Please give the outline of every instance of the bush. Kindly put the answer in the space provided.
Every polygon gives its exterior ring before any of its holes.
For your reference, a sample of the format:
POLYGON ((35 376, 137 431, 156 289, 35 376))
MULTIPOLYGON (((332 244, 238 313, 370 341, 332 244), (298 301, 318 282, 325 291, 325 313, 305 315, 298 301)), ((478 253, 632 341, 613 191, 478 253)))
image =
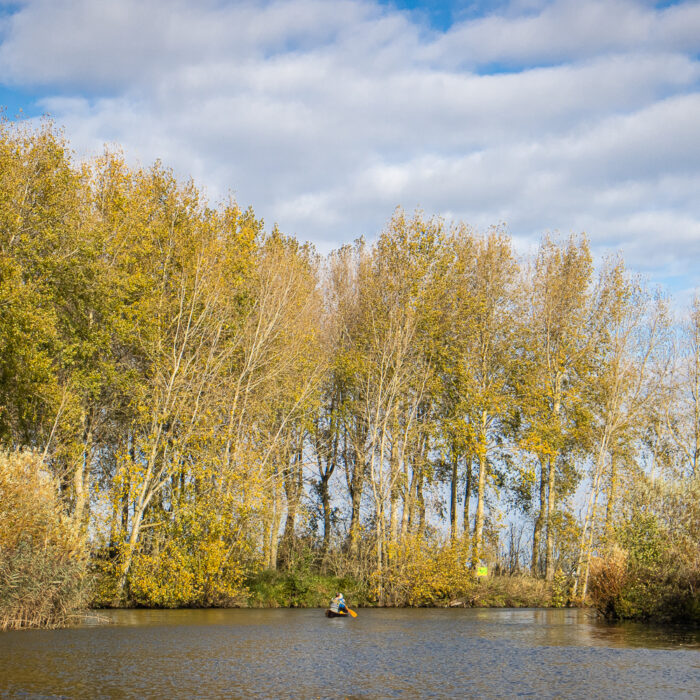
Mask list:
POLYGON ((350 606, 365 606, 368 602, 366 587, 351 578, 324 575, 307 571, 295 571, 281 572, 273 570, 264 570, 253 576, 246 582, 250 594, 248 604, 252 607, 326 607, 339 590, 343 592, 350 606))
MULTIPOLYGON (((475 577, 471 564, 469 539, 453 544, 416 539, 408 541, 390 554, 389 564, 384 574, 383 583, 386 603, 399 606, 455 606, 460 605, 472 607, 547 607, 552 605, 551 585, 543 581, 524 576, 499 576, 475 577)), ((378 578, 375 582, 375 590, 378 586, 378 578)))
POLYGON ((56 627, 65 625, 78 616, 78 611, 85 607, 89 596, 85 539, 80 524, 73 522, 63 510, 55 480, 43 469, 39 456, 29 452, 0 452, 0 630, 34 627, 56 627))
MULTIPOLYGON (((438 605, 452 599, 471 597, 476 585, 470 565, 468 550, 462 543, 455 545, 434 543, 418 538, 412 538, 397 547, 390 548, 387 567, 381 579, 387 603, 400 606, 429 606, 438 605)), ((379 588, 380 580, 377 575, 374 587, 379 588)))
MULTIPOLYGON (((589 588, 591 600, 598 611, 610 620, 630 619, 668 621, 700 625, 700 570, 695 557, 689 555, 687 543, 677 533, 667 530, 656 516, 647 512, 636 512, 617 528, 613 544, 604 556, 592 561, 589 588)), ((698 549, 697 542, 689 547, 698 549)))

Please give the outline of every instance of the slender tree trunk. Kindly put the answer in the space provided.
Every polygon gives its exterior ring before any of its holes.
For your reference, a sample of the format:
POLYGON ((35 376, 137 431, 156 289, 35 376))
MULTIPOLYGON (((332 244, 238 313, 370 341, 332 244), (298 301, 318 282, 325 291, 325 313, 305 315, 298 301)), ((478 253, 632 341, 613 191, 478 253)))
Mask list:
POLYGON ((398 538, 398 509, 399 495, 398 472, 398 438, 395 427, 392 431, 392 440, 390 454, 390 507, 389 530, 389 537, 391 545, 396 545, 398 538))
POLYGON ((545 521, 547 505, 547 472, 541 459, 540 461, 540 491, 539 496, 540 502, 540 506, 538 515, 534 525, 531 567, 531 572, 533 576, 539 576, 539 554, 541 537, 543 526, 545 521))
POLYGON ((126 547, 122 569, 118 584, 118 589, 122 598, 124 598, 126 591, 126 585, 138 538, 144 510, 142 509, 136 509, 133 518, 131 532, 126 547))
POLYGON ((472 565, 475 567, 481 555, 483 544, 484 506, 484 491, 485 485, 486 463, 485 455, 480 453, 478 458, 479 466, 477 501, 472 548, 472 565))
POLYGON ((587 588, 589 579, 590 565, 592 557, 593 543, 595 531, 596 513, 598 494, 598 490, 596 492, 593 504, 593 515, 589 537, 587 552, 583 577, 583 583, 581 595, 583 600, 585 600, 587 593, 587 588))
POLYGON ((587 559, 586 547, 589 533, 595 526, 595 505, 604 468, 604 461, 606 452, 607 438, 607 434, 604 434, 603 439, 599 448, 596 460, 596 466, 591 488, 587 501, 586 512, 580 538, 578 559, 576 573, 572 595, 575 599, 580 588, 583 575, 584 566, 587 559))
POLYGON ((553 554, 554 534, 554 518, 556 497, 555 488, 556 462, 556 457, 550 456, 548 462, 548 484, 547 495, 546 548, 545 569, 546 567, 545 577, 547 581, 552 581, 554 577, 554 558, 553 554))
POLYGON ((327 472, 321 477, 319 486, 324 518, 324 530, 321 554, 322 560, 324 562, 330 547, 331 527, 331 503, 329 489, 329 480, 331 473, 327 472))
POLYGON ((121 529, 122 533, 126 533, 128 531, 129 517, 129 481, 127 477, 124 488, 124 492, 122 496, 121 511, 121 529))
POLYGON ((611 453, 610 478, 609 488, 606 509, 605 532, 605 538, 608 542, 612 533, 612 527, 614 516, 614 510, 617 482, 617 466, 614 453, 611 453))
POLYGON ((90 447, 88 442, 84 447, 83 453, 77 464, 74 472, 73 481, 74 492, 75 498, 73 516, 75 522, 78 523, 80 528, 83 529, 87 526, 87 515, 86 511, 87 501, 87 490, 86 478, 90 447))
MULTIPOLYGON (((554 558, 553 554, 554 548, 554 516, 556 509, 556 485, 555 481, 556 473, 556 465, 558 453, 555 453, 553 457, 550 453, 548 458, 547 491, 546 528, 545 559, 545 577, 547 581, 552 581, 554 577, 554 558)), ((552 411, 553 417, 558 417, 561 411, 561 391, 562 377, 557 373, 554 385, 554 402, 552 411)))
POLYGON ((423 539, 425 535, 426 519, 425 517, 426 513, 426 509, 423 491, 423 474, 421 469, 416 486, 416 496, 418 516, 417 534, 419 539, 423 539))
POLYGON ((349 533, 349 550, 352 557, 357 556, 359 547, 360 525, 360 510, 364 484, 364 479, 366 471, 365 463, 361 454, 357 450, 353 450, 353 470, 349 485, 351 500, 351 513, 349 533))
POLYGON ((271 541, 272 537, 272 526, 274 503, 271 503, 269 509, 266 508, 263 517, 263 541, 262 545, 263 549, 263 559, 266 568, 270 568, 271 541))
POLYGON ((285 470, 284 481, 284 486, 287 503, 287 510, 284 529, 280 545, 280 550, 278 556, 278 566, 288 567, 293 549, 296 536, 295 530, 297 513, 301 495, 302 465, 302 449, 300 445, 292 456, 291 465, 285 470))
POLYGON ((74 504, 73 519, 83 533, 86 531, 88 522, 88 515, 87 511, 89 487, 87 482, 92 450, 92 431, 89 420, 83 412, 83 447, 81 457, 78 461, 75 468, 73 477, 74 497, 74 504))
POLYGON ((281 519, 280 496, 280 487, 278 483, 275 483, 273 494, 273 504, 270 539, 270 553, 268 567, 276 570, 277 566, 279 543, 279 530, 281 519))
POLYGON ((472 566, 475 568, 482 553, 483 545, 484 509, 486 476, 487 466, 486 441, 485 429, 487 417, 485 413, 482 416, 482 432, 480 436, 480 443, 478 446, 478 453, 479 471, 477 493, 477 502, 472 553, 472 566))
POLYGON ((452 543, 454 543, 456 539, 457 521, 457 500, 458 478, 458 458, 453 448, 451 451, 451 480, 450 503, 450 538, 452 543))
POLYGON ((400 534, 401 541, 405 541, 406 538, 410 531, 411 521, 413 510, 413 477, 411 477, 410 481, 404 491, 404 503, 402 512, 400 534))
POLYGON ((470 526, 470 504, 472 480, 472 459, 470 454, 465 455, 465 471, 466 479, 464 496, 463 517, 463 532, 465 536, 469 534, 470 526))
POLYGON ((378 582, 378 605, 383 607, 385 603, 384 574, 384 565, 385 561, 384 556, 384 514, 381 505, 376 515, 377 564, 378 582))
MULTIPOLYGON (((121 497, 122 501, 121 514, 121 532, 125 535, 128 530, 129 520, 130 495, 131 485, 129 469, 124 469, 124 481, 122 487, 123 492, 121 497)), ((130 434, 129 457, 133 465, 136 460, 135 454, 134 435, 130 434)))
POLYGON ((403 505, 401 519, 400 537, 403 542, 410 531, 411 520, 413 511, 414 493, 414 489, 417 457, 414 455, 412 460, 413 466, 409 475, 409 460, 404 460, 404 480, 405 486, 403 490, 403 505))

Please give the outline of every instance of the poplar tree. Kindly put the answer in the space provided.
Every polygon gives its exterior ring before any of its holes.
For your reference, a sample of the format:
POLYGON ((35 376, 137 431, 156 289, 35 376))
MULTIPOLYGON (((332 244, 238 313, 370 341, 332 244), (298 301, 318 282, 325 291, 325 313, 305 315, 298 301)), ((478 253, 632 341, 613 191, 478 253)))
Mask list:
POLYGON ((523 422, 521 445, 536 456, 539 466, 539 511, 534 524, 531 567, 533 575, 539 573, 541 536, 545 535, 544 571, 548 581, 554 576, 554 555, 555 517, 557 506, 557 468, 563 466, 561 459, 576 431, 582 392, 587 380, 588 362, 596 342, 594 316, 591 301, 592 261, 587 240, 572 238, 560 245, 547 238, 543 240, 532 269, 525 293, 521 327, 522 341, 518 395, 523 422))
POLYGON ((591 418, 590 428, 594 455, 589 492, 579 546, 579 558, 574 595, 580 590, 585 597, 598 516, 598 500, 607 480, 607 517, 609 530, 613 515, 622 460, 640 438, 646 423, 646 415, 652 411, 664 384, 667 369, 664 356, 668 346, 668 317, 663 299, 653 299, 639 281, 626 272, 621 260, 609 262, 601 271, 598 289, 598 341, 586 391, 591 418))
MULTIPOLYGON (((453 240, 455 251, 455 284, 454 339, 449 351, 453 362, 451 370, 459 397, 456 410, 467 433, 468 460, 475 459, 477 467, 476 494, 477 498, 472 545, 472 563, 474 567, 482 554, 484 533, 486 491, 496 458, 495 447, 501 433, 501 421, 509 414, 512 403, 511 367, 513 362, 515 335, 515 291, 518 275, 509 240, 502 232, 495 230, 484 236, 473 236, 461 229, 453 240)), ((455 492, 453 475, 453 499, 455 492)))

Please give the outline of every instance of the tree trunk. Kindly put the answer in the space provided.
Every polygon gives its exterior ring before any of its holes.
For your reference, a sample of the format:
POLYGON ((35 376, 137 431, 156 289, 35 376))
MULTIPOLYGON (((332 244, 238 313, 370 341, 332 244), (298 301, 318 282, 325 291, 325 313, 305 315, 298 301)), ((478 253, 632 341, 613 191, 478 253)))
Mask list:
POLYGON ((546 490, 547 486, 547 473, 541 459, 540 462, 540 506, 538 516, 534 524, 531 569, 532 576, 539 576, 539 554, 541 535, 546 514, 547 504, 546 490))
POLYGON ((357 556, 359 547, 360 521, 360 511, 364 482, 364 477, 366 472, 365 463, 359 451, 353 449, 353 467, 352 476, 349 482, 349 488, 351 499, 351 513, 349 533, 349 550, 352 557, 357 556))
POLYGON ((300 445, 293 454, 290 466, 286 469, 283 480, 287 504, 287 510, 284 529, 280 545, 280 550, 278 556, 278 566, 285 568, 289 566, 296 536, 295 531, 297 511, 301 496, 302 476, 302 451, 300 445))
POLYGON ((487 464, 486 453, 486 438, 485 431, 486 417, 484 413, 482 417, 482 424, 483 428, 478 447, 478 453, 479 471, 477 493, 477 505, 475 519, 474 535, 472 551, 472 566, 476 567, 478 561, 482 554, 483 542, 484 511, 485 489, 487 464))
POLYGON ((464 498, 463 517, 463 532, 465 536, 469 534, 470 526, 469 517, 470 519, 470 506, 472 474, 472 460, 471 455, 465 455, 465 466, 466 478, 464 498))
POLYGON ((550 456, 548 462, 548 479, 547 502, 546 539, 545 577, 547 581, 552 581, 554 577, 554 558, 553 554, 554 532, 553 528, 556 497, 555 487, 556 465, 556 457, 550 456))
POLYGON ((391 545, 396 545, 398 538, 398 506, 399 496, 398 473, 398 452, 397 443, 398 439, 395 428, 392 432, 392 439, 390 455, 390 507, 389 530, 389 538, 391 545))
POLYGON ((324 529, 322 547, 321 552, 322 562, 324 562, 330 547, 331 527, 331 505, 329 489, 329 481, 331 472, 327 470, 320 479, 319 488, 323 511, 324 523, 324 529))
POLYGON ((451 452, 451 480, 450 503, 450 538, 452 543, 454 543, 456 539, 457 519, 457 499, 458 477, 458 458, 453 449, 451 452))
POLYGON ((122 570, 118 584, 118 590, 123 601, 126 593, 126 586, 137 542, 143 515, 145 508, 135 510, 132 524, 132 528, 129 539, 127 543, 126 549, 122 566, 122 570))
POLYGON ((377 585, 378 605, 382 607, 385 603, 385 593, 383 577, 385 560, 384 555, 385 536, 384 535, 384 513, 381 504, 376 515, 376 536, 377 558, 377 585))
POLYGON ((88 514, 87 512, 89 487, 87 483, 92 449, 92 432, 89 419, 83 414, 83 448, 81 457, 76 465, 73 477, 74 497, 74 505, 73 518, 82 533, 86 533, 88 522, 88 514))
POLYGON ((617 477, 617 467, 615 459, 615 455, 611 453, 610 480, 608 496, 606 508, 605 535, 605 538, 608 542, 612 533, 612 527, 614 515, 614 504, 616 495, 617 477))
POLYGON ((592 554, 595 531, 596 511, 598 495, 597 490, 593 502, 593 515, 587 548, 587 552, 583 576, 583 582, 581 594, 582 600, 586 600, 587 592, 592 554))
POLYGON ((419 539, 423 539, 425 534, 426 520, 425 516, 426 514, 426 510, 423 489, 423 475, 421 470, 416 486, 416 496, 418 515, 418 521, 417 532, 419 539))

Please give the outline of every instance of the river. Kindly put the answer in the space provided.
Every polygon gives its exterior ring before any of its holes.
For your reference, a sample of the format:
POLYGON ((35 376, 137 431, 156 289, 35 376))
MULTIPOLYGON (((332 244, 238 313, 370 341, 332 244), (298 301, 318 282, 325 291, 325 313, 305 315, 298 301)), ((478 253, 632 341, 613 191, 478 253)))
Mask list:
POLYGON ((0 633, 0 698, 345 698, 586 698, 700 698, 700 632, 629 624, 612 626, 599 622, 586 610, 444 609, 359 609, 357 618, 326 619, 320 609, 303 610, 130 610, 99 612, 110 624, 94 622, 77 628, 0 633))

